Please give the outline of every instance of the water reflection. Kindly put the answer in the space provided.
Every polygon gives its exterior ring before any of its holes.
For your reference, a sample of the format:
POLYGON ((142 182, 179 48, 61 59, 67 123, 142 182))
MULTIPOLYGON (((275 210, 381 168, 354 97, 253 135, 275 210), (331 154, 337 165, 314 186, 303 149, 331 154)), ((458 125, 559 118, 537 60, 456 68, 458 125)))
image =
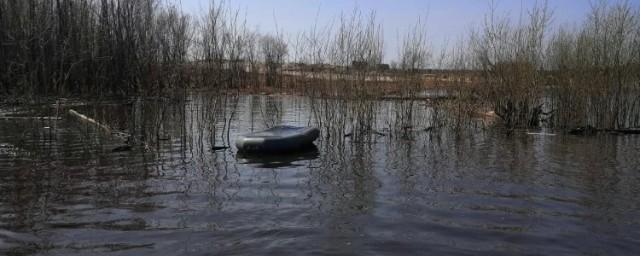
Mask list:
MULTIPOLYGON (((452 132, 444 128, 431 129, 433 110, 423 104, 389 101, 359 102, 286 96, 225 95, 206 93, 193 93, 181 101, 133 100, 127 105, 112 104, 86 105, 69 107, 137 137, 145 142, 126 152, 111 152, 123 142, 108 133, 69 117, 60 121, 22 120, 0 120, 0 254, 80 254, 154 255, 199 254, 368 254, 393 253, 418 254, 525 254, 533 251, 543 254, 632 254, 638 251, 640 201, 636 196, 640 191, 640 138, 636 136, 530 136, 526 132, 507 134, 498 130, 472 129, 452 132), (321 126, 322 134, 314 150, 290 156, 238 156, 232 142, 235 135, 267 128, 276 124, 321 126), (404 127, 396 127, 396 119, 401 119, 404 127), (225 146, 232 148, 215 151, 210 149, 225 146)), ((53 108, 16 109, 21 114, 36 112, 41 116, 54 115, 53 108)))
POLYGON ((303 166, 311 160, 318 159, 320 154, 316 145, 312 145, 298 152, 283 154, 256 154, 238 153, 236 156, 239 164, 248 164, 258 168, 277 168, 294 167, 303 166))

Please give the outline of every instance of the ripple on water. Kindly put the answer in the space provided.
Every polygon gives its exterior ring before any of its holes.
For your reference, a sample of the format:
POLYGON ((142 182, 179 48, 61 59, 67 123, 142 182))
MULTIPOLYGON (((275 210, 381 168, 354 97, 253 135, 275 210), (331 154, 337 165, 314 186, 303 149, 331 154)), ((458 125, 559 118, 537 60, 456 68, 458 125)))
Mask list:
MULTIPOLYGON (((148 123, 143 133, 153 135, 154 129, 161 129, 160 136, 147 136, 147 141, 158 141, 145 151, 142 146, 126 152, 111 152, 123 141, 68 117, 53 124, 23 120, 0 120, 0 254, 80 255, 95 254, 111 255, 310 254, 382 254, 511 255, 515 254, 580 255, 586 254, 632 255, 640 251, 639 192, 640 136, 599 136, 593 137, 508 135, 494 130, 470 131, 461 136, 450 135, 447 131, 415 132, 406 136, 373 136, 369 139, 322 137, 317 143, 317 150, 287 157, 249 157, 237 155, 234 148, 212 152, 211 147, 231 145, 236 134, 259 130, 271 123, 305 125, 313 122, 311 103, 303 97, 241 96, 232 116, 230 108, 212 109, 206 96, 200 95, 187 102, 188 107, 177 105, 144 105, 135 111, 92 111, 90 106, 79 110, 98 114, 100 119, 113 124, 148 123), (227 136, 222 127, 232 127, 227 136)), ((391 131, 384 119, 393 113, 393 101, 375 103, 379 110, 377 127, 391 131)), ((425 125, 423 115, 416 115, 415 126, 425 125)))

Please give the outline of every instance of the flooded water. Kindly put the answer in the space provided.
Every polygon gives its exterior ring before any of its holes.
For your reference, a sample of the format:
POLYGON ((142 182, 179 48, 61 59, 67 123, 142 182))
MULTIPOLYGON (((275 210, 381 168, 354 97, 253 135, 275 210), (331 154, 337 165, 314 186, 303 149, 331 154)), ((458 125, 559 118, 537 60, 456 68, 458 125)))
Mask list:
POLYGON ((2 110, 4 115, 54 115, 61 112, 62 120, 0 119, 0 254, 15 255, 353 255, 403 254, 408 255, 503 255, 526 254, 561 255, 638 255, 640 246, 640 136, 599 135, 587 138, 567 135, 527 134, 525 130, 508 133, 497 129, 474 127, 458 134, 436 126, 433 109, 416 103, 386 101, 363 102, 318 100, 289 96, 263 96, 213 97, 194 93, 185 101, 132 101, 125 104, 46 106, 2 110), (320 126, 322 134, 315 150, 286 156, 244 157, 236 154, 233 142, 236 135, 280 124, 320 126), (71 108, 122 131, 137 135, 140 142, 129 151, 113 152, 123 140, 65 113, 71 108), (362 124, 377 131, 367 133, 362 124))

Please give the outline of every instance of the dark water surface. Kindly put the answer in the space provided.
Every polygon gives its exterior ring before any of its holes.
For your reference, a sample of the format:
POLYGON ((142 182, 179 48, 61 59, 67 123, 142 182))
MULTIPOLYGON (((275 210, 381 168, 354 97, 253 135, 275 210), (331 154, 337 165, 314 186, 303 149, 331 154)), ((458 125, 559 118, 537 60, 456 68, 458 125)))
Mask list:
MULTIPOLYGON (((185 102, 131 102, 127 105, 73 106, 58 110, 64 114, 70 108, 94 117, 117 129, 144 136, 148 149, 136 145, 131 151, 112 152, 122 141, 69 115, 58 121, 13 119, 0 121, 0 254, 15 255, 332 255, 379 255, 394 254, 417 255, 512 255, 516 254, 573 255, 638 255, 640 247, 640 136, 602 135, 591 137, 533 135, 520 131, 509 134, 496 129, 473 129, 458 135, 439 129, 424 131, 417 128, 431 127, 429 108, 416 104, 410 120, 413 130, 401 133, 395 132, 392 124, 403 105, 391 102, 376 102, 353 108, 349 102, 327 102, 323 104, 297 97, 252 96, 213 98, 195 94, 185 102), (211 147, 232 145, 235 134, 259 130, 276 124, 319 125, 323 133, 316 150, 290 156, 240 158, 233 147, 215 151, 211 147), (365 136, 343 136, 357 129, 352 123, 369 117, 378 132, 365 136)), ((5 115, 54 115, 55 107, 4 109, 5 115)))

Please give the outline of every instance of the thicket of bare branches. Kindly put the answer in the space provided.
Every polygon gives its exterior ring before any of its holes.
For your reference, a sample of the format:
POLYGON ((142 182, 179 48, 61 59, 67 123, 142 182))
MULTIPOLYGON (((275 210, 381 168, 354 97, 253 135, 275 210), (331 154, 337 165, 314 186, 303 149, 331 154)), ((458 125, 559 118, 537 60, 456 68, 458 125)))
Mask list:
POLYGON ((633 9, 627 2, 611 6, 604 2, 598 2, 593 8, 584 24, 574 29, 562 28, 551 38, 548 49, 548 69, 552 71, 551 94, 553 112, 553 124, 560 127, 591 126, 611 129, 640 126, 640 69, 640 17, 637 9, 633 9))
POLYGON ((626 2, 612 5, 602 1, 594 4, 585 22, 573 28, 563 26, 555 30, 550 29, 551 12, 544 3, 526 12, 527 16, 515 24, 506 16, 500 16, 491 8, 481 29, 473 32, 470 38, 470 51, 466 54, 473 62, 472 70, 481 72, 479 83, 473 89, 478 98, 485 101, 505 123, 509 127, 537 127, 543 123, 549 127, 570 128, 591 126, 601 129, 615 129, 640 126, 640 80, 638 75, 640 43, 639 33, 640 23, 638 11, 626 2))
POLYGON ((71 94, 92 95, 161 92, 167 81, 181 79, 182 75, 176 67, 185 62, 190 42, 189 36, 190 18, 175 7, 161 4, 154 0, 30 0, 26 1, 0 0, 0 90, 7 95, 62 95, 71 94))
POLYGON ((288 52, 288 48, 287 44, 282 37, 277 36, 265 35, 260 39, 261 53, 263 58, 263 62, 265 66, 266 84, 268 86, 280 86, 282 82, 281 79, 281 74, 280 72, 281 68, 285 62, 285 58, 288 52))
POLYGON ((491 101, 496 114, 502 118, 508 127, 519 126, 537 126, 542 112, 542 96, 544 85, 544 77, 541 72, 544 62, 544 40, 548 27, 551 15, 545 5, 535 7, 529 11, 526 19, 515 26, 510 22, 509 18, 495 13, 495 8, 491 8, 490 14, 486 15, 483 27, 471 35, 471 44, 472 56, 475 62, 475 68, 482 71, 482 83, 481 97, 491 101))
POLYGON ((246 20, 242 18, 240 12, 229 7, 223 2, 212 1, 207 12, 200 19, 200 23, 196 30, 194 49, 195 54, 192 67, 196 70, 198 80, 195 85, 203 87, 211 86, 231 88, 246 84, 257 84, 257 77, 250 75, 259 72, 259 34, 247 27, 246 20))
POLYGON ((206 11, 199 16, 188 15, 178 7, 159 0, 0 0, 0 95, 41 96, 163 95, 177 88, 196 87, 235 88, 264 85, 286 89, 295 86, 309 96, 321 98, 344 96, 361 100, 350 110, 353 115, 338 121, 327 100, 317 100, 317 120, 321 123, 355 124, 354 130, 366 131, 373 126, 377 106, 367 100, 385 93, 388 85, 398 86, 399 95, 413 99, 396 107, 400 123, 410 120, 416 105, 412 96, 422 92, 426 76, 435 83, 445 82, 456 86, 448 89, 455 99, 443 105, 458 126, 479 111, 493 110, 508 127, 534 127, 542 125, 565 128, 588 126, 606 129, 640 126, 640 15, 638 9, 625 2, 611 5, 603 1, 595 3, 585 22, 576 26, 551 29, 552 13, 544 3, 526 11, 517 22, 491 8, 482 26, 434 59, 423 20, 419 21, 400 37, 400 48, 395 60, 398 70, 391 70, 385 65, 384 32, 375 12, 365 13, 358 10, 340 16, 331 24, 318 24, 290 39, 280 34, 268 35, 248 27, 243 14, 222 2, 211 1, 206 11), (445 69, 440 77, 425 73, 434 66, 445 69))

